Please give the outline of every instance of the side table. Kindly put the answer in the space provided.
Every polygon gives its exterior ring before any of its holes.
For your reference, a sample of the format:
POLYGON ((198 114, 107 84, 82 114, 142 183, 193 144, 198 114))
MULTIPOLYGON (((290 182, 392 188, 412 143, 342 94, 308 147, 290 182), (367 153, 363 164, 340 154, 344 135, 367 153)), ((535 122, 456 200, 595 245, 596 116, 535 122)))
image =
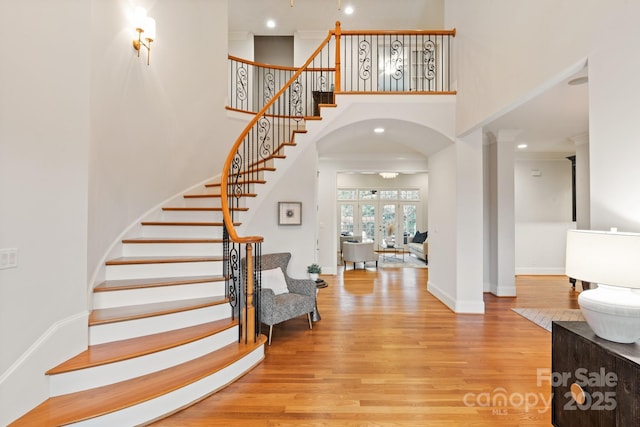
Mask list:
POLYGON ((320 289, 328 287, 328 284, 322 279, 318 279, 314 282, 316 282, 316 302, 314 310, 312 314, 312 321, 317 321, 321 320, 321 317, 317 307, 317 297, 319 290, 320 289))
POLYGON ((622 427, 638 425, 640 416, 640 343, 622 344, 605 340, 596 336, 586 322, 554 321, 552 325, 552 424, 557 427, 622 427))

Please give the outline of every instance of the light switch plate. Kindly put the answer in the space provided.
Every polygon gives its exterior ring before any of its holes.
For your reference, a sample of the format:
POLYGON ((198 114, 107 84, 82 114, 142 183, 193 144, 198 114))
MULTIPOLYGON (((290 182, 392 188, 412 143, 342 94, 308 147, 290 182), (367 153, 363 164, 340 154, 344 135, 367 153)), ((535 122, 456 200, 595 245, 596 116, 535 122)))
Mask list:
POLYGON ((0 249, 0 269, 16 268, 18 264, 18 252, 17 248, 9 248, 5 249, 0 249))

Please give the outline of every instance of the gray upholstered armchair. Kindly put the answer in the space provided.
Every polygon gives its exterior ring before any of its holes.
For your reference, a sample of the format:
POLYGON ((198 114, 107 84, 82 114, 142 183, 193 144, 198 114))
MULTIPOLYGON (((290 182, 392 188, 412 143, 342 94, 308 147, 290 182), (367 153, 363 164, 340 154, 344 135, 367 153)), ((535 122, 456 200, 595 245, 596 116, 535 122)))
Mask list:
POLYGON ((316 306, 316 299, 317 291, 316 284, 313 280, 307 279, 293 279, 287 275, 287 267, 291 257, 291 253, 262 254, 262 272, 276 268, 280 268, 284 274, 287 288, 284 293, 276 294, 271 288, 266 288, 269 284, 265 282, 265 275, 263 274, 262 288, 260 296, 261 300, 261 307, 260 312, 261 322, 269 326, 268 343, 270 346, 272 335, 273 325, 306 314, 308 319, 310 330, 312 327, 312 320, 311 316, 316 306))

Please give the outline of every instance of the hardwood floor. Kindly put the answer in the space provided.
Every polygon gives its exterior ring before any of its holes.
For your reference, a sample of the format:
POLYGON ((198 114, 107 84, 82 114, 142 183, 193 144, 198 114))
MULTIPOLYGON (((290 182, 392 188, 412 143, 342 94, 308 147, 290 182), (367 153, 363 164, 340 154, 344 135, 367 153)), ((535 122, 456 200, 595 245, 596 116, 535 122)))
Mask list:
POLYGON ((550 426, 550 385, 544 379, 538 384, 538 370, 550 370, 551 334, 513 312, 512 307, 559 308, 577 308, 577 294, 564 276, 523 276, 517 278, 518 298, 498 298, 485 293, 486 314, 482 315, 455 315, 426 290, 428 270, 411 268, 368 269, 340 271, 337 276, 323 276, 330 286, 319 291, 318 304, 322 318, 310 331, 305 316, 274 326, 272 346, 266 348, 266 358, 262 364, 224 390, 179 413, 158 422, 153 426, 412 426, 550 426))

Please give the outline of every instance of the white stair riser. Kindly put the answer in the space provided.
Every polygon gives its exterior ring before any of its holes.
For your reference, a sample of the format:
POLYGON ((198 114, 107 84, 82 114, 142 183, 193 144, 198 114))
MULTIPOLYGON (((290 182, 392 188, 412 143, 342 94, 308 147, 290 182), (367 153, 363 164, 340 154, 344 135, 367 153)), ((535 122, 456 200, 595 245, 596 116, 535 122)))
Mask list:
POLYGON ((189 207, 221 207, 221 200, 220 196, 215 198, 184 198, 184 206, 189 207))
MULTIPOLYGON (((184 199, 184 207, 221 207, 221 198, 190 198, 188 199, 184 199)), ((239 199, 239 203, 234 203, 234 207, 244 207, 246 204, 247 197, 243 197, 239 199)), ((244 189, 242 190, 248 193, 252 193, 256 190, 250 189, 248 190, 244 189)))
POLYGON ((226 318, 230 317, 231 313, 231 306, 227 303, 208 307, 163 315, 106 324, 95 325, 89 326, 89 345, 94 345, 158 333, 183 328, 226 318))
POLYGON ((142 225, 142 237, 155 237, 178 238, 203 237, 204 238, 222 238, 222 226, 192 226, 150 225, 142 225))
POLYGON ((103 386, 141 376, 177 365, 202 356, 238 340, 238 327, 236 326, 205 338, 176 347, 146 355, 130 359, 89 368, 50 376, 50 396, 56 396, 103 386))
POLYGON ((114 280, 139 279, 153 277, 167 277, 188 276, 211 275, 221 275, 223 268, 223 261, 208 261, 206 262, 187 262, 144 264, 108 265, 106 268, 106 280, 114 280))
POLYGON ((204 297, 225 296, 225 281, 216 281, 211 282, 151 287, 147 288, 101 292, 94 292, 93 297, 93 308, 98 309, 143 304, 198 298, 204 297))
POLYGON ((222 221, 223 216, 221 211, 182 211, 164 210, 162 213, 162 217, 163 221, 170 221, 185 222, 189 221, 202 222, 212 222, 210 221, 218 222, 222 221))
POLYGON ((223 252, 223 248, 222 243, 125 243, 122 247, 122 255, 126 257, 151 256, 221 256, 223 252))
POLYGON ((129 407, 123 410, 73 424, 79 427, 104 427, 140 425, 170 414, 207 396, 231 383, 249 371, 264 358, 264 346, 261 346, 244 357, 223 369, 188 386, 181 388, 152 400, 129 407))

